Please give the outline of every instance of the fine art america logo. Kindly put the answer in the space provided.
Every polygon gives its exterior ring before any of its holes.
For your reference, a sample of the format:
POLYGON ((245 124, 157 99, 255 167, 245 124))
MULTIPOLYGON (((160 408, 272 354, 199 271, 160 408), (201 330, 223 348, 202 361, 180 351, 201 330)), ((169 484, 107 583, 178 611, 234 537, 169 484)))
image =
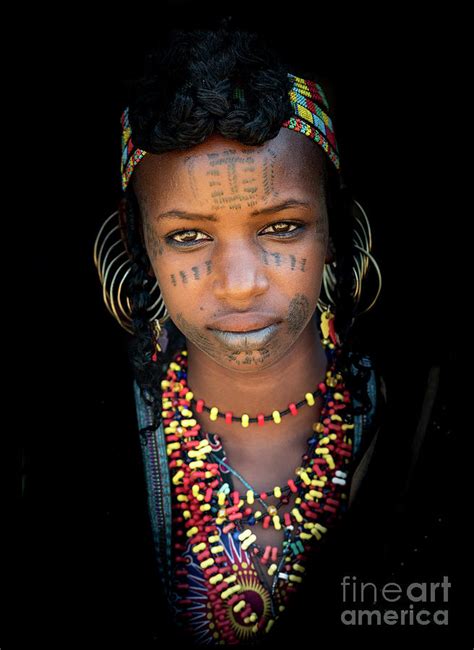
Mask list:
POLYGON ((343 608, 340 619, 345 626, 383 626, 387 625, 416 626, 436 625, 443 626, 448 626, 448 595, 451 584, 446 576, 439 582, 415 582, 403 585, 393 582, 378 586, 372 582, 363 582, 355 577, 344 576, 341 583, 343 608))

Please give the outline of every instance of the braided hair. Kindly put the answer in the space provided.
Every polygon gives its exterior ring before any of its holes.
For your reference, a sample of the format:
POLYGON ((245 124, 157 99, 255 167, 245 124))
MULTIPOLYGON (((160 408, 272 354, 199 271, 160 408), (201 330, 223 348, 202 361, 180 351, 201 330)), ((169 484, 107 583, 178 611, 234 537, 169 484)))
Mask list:
MULTIPOLYGON (((258 145, 278 135, 282 122, 294 114, 288 95, 290 82, 287 75, 289 67, 281 62, 262 36, 251 32, 229 28, 228 19, 222 19, 216 30, 172 30, 163 43, 146 57, 144 75, 136 83, 129 113, 135 146, 152 153, 187 149, 201 143, 214 132, 247 145, 258 145), (234 93, 235 88, 243 89, 244 93, 234 93)), ((132 321, 135 334, 130 341, 129 356, 137 383, 146 402, 153 406, 154 423, 141 432, 143 436, 157 428, 161 420, 161 385, 167 366, 178 346, 184 346, 184 337, 171 320, 166 324, 169 340, 167 349, 160 354, 158 363, 153 361, 154 344, 146 309, 151 305, 150 290, 154 281, 149 272, 151 266, 144 244, 139 203, 131 182, 124 193, 126 216, 126 243, 132 262, 127 289, 132 308, 132 321)), ((327 157, 323 155, 323 182, 329 221, 329 234, 334 244, 336 283, 334 294, 336 329, 343 345, 341 364, 347 367, 347 352, 351 349, 351 362, 357 364, 360 359, 352 348, 352 325, 354 318, 352 259, 354 218, 351 208, 351 196, 327 157)), ((365 389, 369 372, 360 364, 356 383, 349 387, 361 404, 362 413, 368 410, 371 402, 365 389)), ((352 375, 346 373, 349 384, 352 375)))

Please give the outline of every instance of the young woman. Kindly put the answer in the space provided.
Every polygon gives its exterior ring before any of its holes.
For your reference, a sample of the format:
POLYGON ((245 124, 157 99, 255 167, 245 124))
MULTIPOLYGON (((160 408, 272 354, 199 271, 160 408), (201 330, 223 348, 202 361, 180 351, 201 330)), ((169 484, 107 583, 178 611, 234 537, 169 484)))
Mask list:
POLYGON ((324 90, 314 79, 304 79, 288 68, 260 38, 245 32, 233 31, 225 24, 217 31, 175 32, 148 60, 147 70, 122 118, 122 200, 96 236, 95 257, 108 309, 132 336, 130 350, 135 376, 134 388, 149 500, 150 521, 164 590, 174 621, 200 644, 257 644, 291 621, 288 613, 304 584, 314 584, 311 572, 331 545, 338 522, 354 501, 371 456, 380 421, 383 384, 369 357, 358 351, 353 327, 358 315, 374 306, 381 287, 380 271, 371 253, 371 233, 366 214, 344 185, 336 139, 324 90), (365 277, 371 265, 376 272, 375 294, 363 297, 365 277))

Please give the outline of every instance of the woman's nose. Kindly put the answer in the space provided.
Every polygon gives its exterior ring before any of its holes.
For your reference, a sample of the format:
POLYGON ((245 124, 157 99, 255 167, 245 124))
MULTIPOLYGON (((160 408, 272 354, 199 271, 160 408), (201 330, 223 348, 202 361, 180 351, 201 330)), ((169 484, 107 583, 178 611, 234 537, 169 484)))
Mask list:
POLYGON ((245 301, 268 291, 269 283, 261 257, 261 250, 257 247, 249 247, 248 242, 243 242, 222 250, 214 265, 215 275, 213 287, 216 297, 223 300, 245 301))

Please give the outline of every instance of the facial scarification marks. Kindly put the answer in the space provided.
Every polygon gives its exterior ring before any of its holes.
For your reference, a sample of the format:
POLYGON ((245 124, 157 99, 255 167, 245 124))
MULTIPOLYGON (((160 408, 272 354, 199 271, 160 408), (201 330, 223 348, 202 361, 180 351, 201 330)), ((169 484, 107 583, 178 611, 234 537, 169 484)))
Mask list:
MULTIPOLYGON (((259 193, 265 203, 269 198, 279 196, 274 186, 275 173, 274 169, 277 156, 276 152, 270 148, 261 152, 246 149, 230 148, 221 152, 204 154, 209 167, 205 173, 207 178, 214 208, 227 208, 238 211, 245 207, 249 208, 257 205, 259 193)), ((185 161, 192 193, 195 199, 201 198, 198 186, 196 164, 203 154, 187 156, 185 161)))
POLYGON ((288 331, 292 336, 296 336, 304 327, 310 315, 310 306, 307 297, 303 294, 296 294, 290 302, 288 310, 288 331))
POLYGON ((298 258, 292 254, 287 255, 277 252, 269 252, 265 250, 261 250, 261 258, 265 266, 273 266, 285 268, 288 268, 293 271, 298 270, 305 273, 307 258, 298 258))
POLYGON ((277 156, 276 152, 272 148, 268 148, 265 153, 262 165, 264 200, 267 200, 272 197, 277 197, 279 193, 275 190, 274 183, 274 179, 275 173, 274 169, 277 156))
POLYGON ((202 333, 199 328, 196 327, 186 320, 182 313, 178 313, 176 317, 176 324, 186 338, 193 342, 198 348, 214 356, 216 353, 216 347, 215 343, 202 333))
POLYGON ((177 286, 178 282, 177 275, 181 281, 181 285, 188 285, 190 281, 197 281, 201 280, 203 275, 207 276, 211 274, 212 270, 212 260, 206 260, 203 264, 199 265, 192 266, 190 271, 180 270, 177 274, 175 273, 170 274, 170 279, 173 286, 177 286))
POLYGON ((157 256, 163 254, 163 245, 154 229, 149 216, 145 215, 143 220, 144 224, 144 230, 145 242, 147 249, 148 255, 151 260, 156 259, 157 256))

